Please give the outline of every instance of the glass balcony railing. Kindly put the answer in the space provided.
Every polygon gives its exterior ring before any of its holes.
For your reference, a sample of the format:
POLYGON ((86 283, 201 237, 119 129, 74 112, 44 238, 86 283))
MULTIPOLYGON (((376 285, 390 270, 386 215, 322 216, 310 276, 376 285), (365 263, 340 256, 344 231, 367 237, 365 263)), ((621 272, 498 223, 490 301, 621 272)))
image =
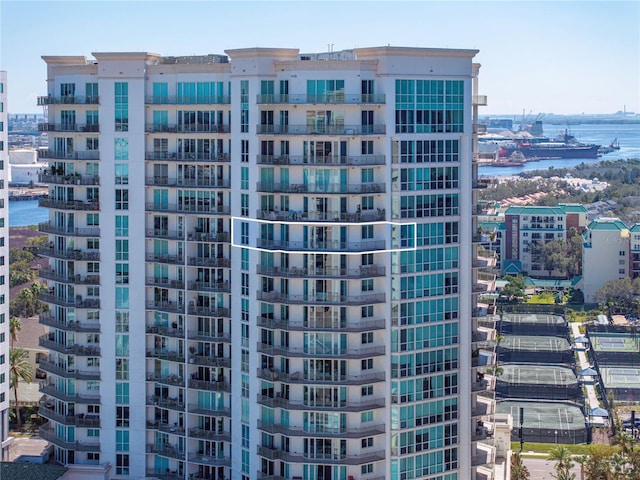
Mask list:
POLYGON ((334 92, 336 93, 318 94, 258 94, 256 100, 257 104, 290 104, 294 105, 299 104, 347 104, 351 105, 370 104, 385 104, 385 94, 368 94, 354 93, 334 92))
POLYGON ((386 133, 386 127, 384 124, 376 125, 287 125, 266 125, 260 124, 256 126, 256 134, 262 134, 285 135, 381 135, 386 133))

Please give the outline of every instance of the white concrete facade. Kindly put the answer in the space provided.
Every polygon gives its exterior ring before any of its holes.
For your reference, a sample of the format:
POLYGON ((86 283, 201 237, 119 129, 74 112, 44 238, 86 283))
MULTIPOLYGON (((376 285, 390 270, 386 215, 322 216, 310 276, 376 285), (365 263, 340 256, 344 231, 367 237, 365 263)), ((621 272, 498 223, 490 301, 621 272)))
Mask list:
POLYGON ((624 278, 630 275, 630 233, 628 227, 617 218, 603 217, 594 220, 590 223, 583 235, 584 239, 583 248, 583 286, 584 302, 589 303, 594 303, 594 295, 607 281, 624 278))
POLYGON ((9 356, 10 342, 9 323, 9 228, 8 179, 7 175, 9 163, 8 148, 7 80, 7 71, 0 71, 0 260, 0 386, 0 427, 1 459, 5 461, 8 457, 8 448, 10 443, 9 432, 9 369, 10 365, 9 356))
POLYGON ((164 57, 149 53, 93 53, 95 61, 79 57, 48 57, 48 96, 38 98, 48 109, 49 150, 43 155, 56 170, 48 177, 50 218, 40 229, 50 234, 49 311, 41 319, 49 328, 50 359, 41 366, 50 376, 42 390, 48 396, 43 433, 55 446, 60 463, 104 465, 100 475, 118 478, 211 479, 309 479, 327 480, 425 478, 435 480, 469 479, 490 475, 495 451, 478 425, 489 421, 494 408, 477 397, 490 386, 470 354, 480 341, 475 306, 478 280, 475 205, 478 65, 472 63, 476 50, 383 47, 304 55, 293 49, 237 49, 218 56, 164 57))

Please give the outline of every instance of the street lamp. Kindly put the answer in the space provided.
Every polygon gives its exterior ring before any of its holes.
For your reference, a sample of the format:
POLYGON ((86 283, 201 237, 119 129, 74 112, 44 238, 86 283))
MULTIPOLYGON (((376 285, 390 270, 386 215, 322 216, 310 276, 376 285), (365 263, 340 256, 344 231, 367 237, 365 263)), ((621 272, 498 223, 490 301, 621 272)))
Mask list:
POLYGON ((556 429, 555 434, 555 442, 557 445, 558 441, 558 432, 556 429))

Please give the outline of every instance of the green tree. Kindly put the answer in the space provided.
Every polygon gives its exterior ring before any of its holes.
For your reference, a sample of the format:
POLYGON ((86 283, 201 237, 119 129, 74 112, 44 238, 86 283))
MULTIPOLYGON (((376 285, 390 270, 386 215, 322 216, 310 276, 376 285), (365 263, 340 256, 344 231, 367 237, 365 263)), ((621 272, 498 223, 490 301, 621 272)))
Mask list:
POLYGON ((609 477, 608 460, 611 456, 613 452, 612 446, 606 445, 594 445, 589 445, 589 454, 584 464, 585 480, 607 480, 609 477))
POLYGON ((9 372, 10 380, 10 385, 14 390, 16 418, 17 426, 21 427, 21 418, 18 397, 18 386, 20 380, 30 384, 33 380, 33 370, 28 358, 28 353, 26 350, 19 348, 12 348, 9 353, 10 361, 10 368, 9 372))
POLYGON ((510 301, 524 296, 525 287, 524 280, 523 276, 507 276, 503 279, 509 282, 507 284, 501 291, 501 295, 505 297, 510 301))
POLYGON ((18 333, 22 330, 22 326, 21 322, 19 318, 13 315, 10 319, 10 332, 11 342, 14 346, 18 339, 18 333))
POLYGON ((520 453, 513 452, 511 456, 511 471, 510 480, 530 480, 530 473, 527 468, 524 464, 521 457, 520 453))
POLYGON ((637 299, 640 294, 640 278, 631 279, 628 277, 611 280, 604 283, 594 294, 594 300, 607 306, 610 313, 619 310, 627 312, 634 312, 637 307, 637 299))
POLYGON ((16 298, 10 301, 10 310, 12 315, 19 316, 24 318, 33 316, 43 312, 48 308, 46 304, 39 300, 40 293, 47 288, 45 286, 37 282, 33 282, 30 286, 23 289, 19 292, 16 298))
POLYGON ((570 472, 571 469, 574 465, 570 451, 563 445, 558 445, 550 450, 548 460, 555 462, 554 468, 557 474, 553 475, 557 480, 571 480, 575 478, 575 475, 570 472))
POLYGON ((32 262, 35 260, 35 256, 31 252, 21 249, 11 248, 9 258, 10 270, 9 279, 10 287, 12 287, 32 281, 36 278, 36 272, 31 267, 32 262))
POLYGON ((25 245, 27 249, 31 250, 47 246, 49 242, 49 239, 47 235, 37 235, 39 236, 32 237, 26 240, 25 245))

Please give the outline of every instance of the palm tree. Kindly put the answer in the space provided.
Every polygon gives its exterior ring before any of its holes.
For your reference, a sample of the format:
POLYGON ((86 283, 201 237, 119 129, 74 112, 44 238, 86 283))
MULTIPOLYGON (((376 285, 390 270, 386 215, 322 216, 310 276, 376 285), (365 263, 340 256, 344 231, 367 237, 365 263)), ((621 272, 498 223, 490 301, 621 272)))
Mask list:
POLYGON ((514 452, 511 456, 511 471, 510 480, 530 480, 530 473, 527 468, 522 461, 521 453, 514 452))
POLYGON ((10 357, 10 368, 9 372, 10 378, 10 386, 14 389, 15 403, 16 419, 18 428, 21 428, 21 420, 18 401, 18 384, 20 380, 30 383, 33 381, 33 370, 31 365, 28 360, 28 353, 26 350, 19 348, 11 348, 9 353, 10 357))
POLYGON ((617 452, 610 457, 608 462, 610 475, 611 480, 623 480, 627 478, 626 474, 626 470, 627 458, 622 452, 617 452))
POLYGON ((575 478, 575 475, 569 473, 570 469, 574 466, 570 451, 563 445, 558 445, 550 450, 548 460, 555 461, 556 463, 554 467, 556 471, 556 475, 553 477, 559 480, 570 480, 571 478, 575 478))
POLYGON ((11 342, 13 346, 17 341, 18 339, 18 332, 20 332, 22 327, 21 322, 19 318, 15 316, 12 316, 10 320, 10 330, 11 342))

